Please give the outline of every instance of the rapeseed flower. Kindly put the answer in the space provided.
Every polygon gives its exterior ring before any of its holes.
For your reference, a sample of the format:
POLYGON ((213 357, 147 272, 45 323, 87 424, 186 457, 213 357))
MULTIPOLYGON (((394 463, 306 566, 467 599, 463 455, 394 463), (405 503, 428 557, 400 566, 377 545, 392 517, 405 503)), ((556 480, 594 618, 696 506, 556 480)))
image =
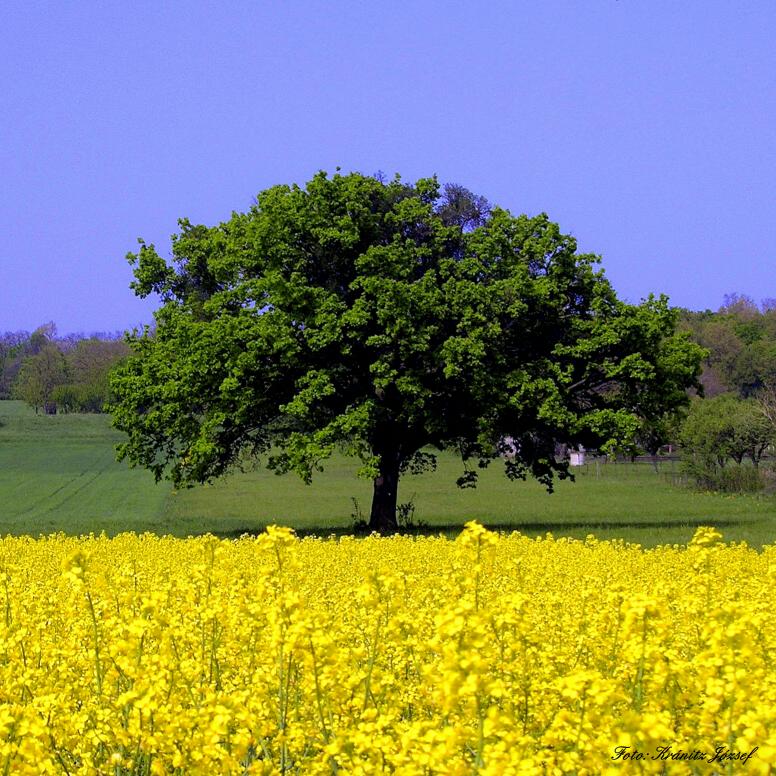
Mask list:
MULTIPOLYGON (((725 544, 716 530, 701 527, 688 547, 645 549, 619 542, 502 536, 470 522, 457 542, 436 538, 299 539, 288 529, 273 527, 259 537, 223 541, 211 536, 182 540, 154 536, 7 538, 0 540, 0 756, 0 769, 9 774, 376 774, 467 774, 622 773, 623 761, 612 761, 617 746, 625 752, 673 752, 756 751, 746 765, 747 773, 766 774, 776 767, 776 630, 771 604, 776 597, 776 548, 725 544)), ((709 763, 647 758, 636 764, 643 773, 710 773, 709 763)))

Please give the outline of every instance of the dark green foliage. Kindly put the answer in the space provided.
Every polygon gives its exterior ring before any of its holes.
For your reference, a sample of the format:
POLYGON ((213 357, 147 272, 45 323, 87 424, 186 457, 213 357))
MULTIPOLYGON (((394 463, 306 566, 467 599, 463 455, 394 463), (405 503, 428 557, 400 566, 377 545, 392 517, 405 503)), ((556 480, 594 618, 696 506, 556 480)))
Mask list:
POLYGON ((97 413, 102 412, 108 399, 109 387, 106 379, 104 383, 91 384, 85 383, 67 383, 57 386, 52 393, 52 399, 57 405, 58 410, 62 412, 97 413))
POLYGON ((432 455, 418 456, 421 448, 456 449, 464 462, 463 485, 475 482, 478 469, 501 457, 509 478, 533 476, 550 488, 555 476, 568 477, 567 465, 554 457, 558 441, 610 450, 630 443, 642 420, 657 417, 686 402, 686 389, 696 383, 702 350, 674 332, 676 317, 663 297, 635 306, 621 302, 597 267, 598 257, 576 253, 576 243, 544 215, 515 217, 456 185, 442 190, 434 178, 411 185, 362 176, 318 174, 305 188, 278 186, 261 193, 252 209, 210 229, 181 220, 170 263, 144 242, 129 258, 135 267, 135 293, 161 297, 155 329, 130 338, 135 355, 112 378, 114 423, 129 436, 119 455, 183 485, 214 479, 248 457, 263 455, 276 472, 296 471, 307 481, 337 446, 362 460, 362 474, 375 479, 370 526, 382 530, 394 528, 399 473, 434 464, 432 455))
POLYGON ((684 419, 683 408, 666 411, 665 413, 643 418, 635 436, 636 453, 642 451, 652 456, 656 467, 660 450, 665 446, 678 444, 681 427, 684 419))
POLYGON ((701 313, 683 311, 681 319, 681 328, 690 333, 693 339, 709 350, 704 363, 702 379, 706 395, 710 397, 731 391, 742 397, 755 396, 766 383, 776 380, 776 306, 767 299, 759 309, 750 298, 734 294, 726 296, 725 303, 716 314, 709 311, 701 313))

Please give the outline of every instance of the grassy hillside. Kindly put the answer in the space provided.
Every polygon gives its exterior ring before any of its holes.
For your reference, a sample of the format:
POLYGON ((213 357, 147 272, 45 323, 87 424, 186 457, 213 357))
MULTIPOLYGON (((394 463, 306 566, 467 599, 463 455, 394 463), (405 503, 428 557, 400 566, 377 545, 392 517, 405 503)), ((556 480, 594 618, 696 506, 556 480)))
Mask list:
MULTIPOLYGON (((281 477, 262 471, 238 473, 215 484, 174 492, 167 483, 155 484, 151 475, 115 462, 114 446, 120 439, 106 417, 93 415, 37 416, 20 402, 0 402, 0 534, 36 534, 62 530, 69 533, 145 531, 183 535, 211 532, 230 537, 257 530, 272 522, 289 525, 302 532, 325 533, 344 531, 352 525, 353 497, 368 515, 371 485, 356 478, 354 462, 337 455, 309 488, 292 475, 281 477)), ((489 526, 513 529, 532 535, 546 533, 582 537, 591 532, 602 538, 622 538, 648 545, 687 542, 698 524, 716 524, 728 540, 745 540, 753 544, 772 543, 776 538, 776 500, 770 497, 730 496, 698 493, 671 485, 671 465, 656 474, 650 465, 594 464, 578 469, 577 483, 561 482, 552 496, 534 482, 510 483, 496 465, 481 474, 481 485, 475 490, 458 490, 453 483, 462 469, 452 456, 442 455, 436 473, 402 479, 399 501, 414 501, 416 521, 424 521, 432 531, 457 532, 465 520, 476 519, 489 526)))
POLYGON ((170 490, 168 485, 155 486, 151 475, 144 471, 134 470, 116 462, 114 448, 121 437, 110 428, 108 417, 96 415, 36 415, 21 402, 2 401, 0 407, 0 533, 35 534, 56 531, 79 533, 104 530, 111 534, 126 530, 155 530, 170 490))

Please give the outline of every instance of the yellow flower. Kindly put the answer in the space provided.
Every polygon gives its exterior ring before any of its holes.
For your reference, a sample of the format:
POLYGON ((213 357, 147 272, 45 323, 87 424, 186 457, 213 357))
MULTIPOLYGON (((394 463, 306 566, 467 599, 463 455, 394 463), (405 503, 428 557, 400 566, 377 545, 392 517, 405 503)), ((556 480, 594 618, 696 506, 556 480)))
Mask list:
MULTIPOLYGON (((621 772, 624 763, 611 761, 615 750, 652 752, 669 741, 674 750, 710 752, 723 741, 743 752, 759 746, 746 771, 765 775, 776 761, 776 623, 771 613, 776 590, 776 546, 757 552, 744 545, 724 545, 715 529, 702 529, 688 547, 666 546, 647 551, 621 542, 502 536, 472 522, 455 543, 441 538, 298 539, 289 529, 273 527, 260 537, 225 542, 211 536, 182 540, 145 535, 0 539, 3 574, 0 605, 0 759, 11 773, 143 773, 332 773, 470 774, 587 773, 621 772)), ((649 761, 644 770, 684 773, 686 763, 649 761)))

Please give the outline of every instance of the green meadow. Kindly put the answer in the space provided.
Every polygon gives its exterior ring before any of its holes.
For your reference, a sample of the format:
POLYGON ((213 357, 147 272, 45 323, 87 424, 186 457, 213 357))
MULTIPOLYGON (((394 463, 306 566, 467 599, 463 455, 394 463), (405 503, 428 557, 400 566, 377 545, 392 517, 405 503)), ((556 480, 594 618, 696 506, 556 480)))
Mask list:
MULTIPOLYGON (((372 484, 357 478, 355 461, 335 455, 309 487, 293 475, 279 477, 260 469, 235 474, 213 484, 175 492, 167 482, 156 484, 150 474, 115 461, 115 447, 122 437, 110 427, 110 418, 100 415, 37 415, 22 402, 4 401, 0 403, 0 534, 37 535, 60 531, 73 534, 132 531, 184 536, 209 532, 228 537, 259 531, 270 523, 289 525, 302 534, 344 533, 352 530, 354 513, 368 517, 372 484)), ((416 530, 454 534, 471 518, 501 530, 515 530, 533 536, 551 532, 556 536, 619 538, 649 546, 687 542, 698 525, 715 525, 727 539, 760 546, 776 540, 776 500, 773 496, 723 495, 696 492, 679 484, 675 464, 662 464, 657 472, 650 464, 592 463, 576 469, 576 482, 559 482, 553 495, 534 482, 509 482, 497 464, 481 473, 478 489, 460 490, 454 485, 462 466, 452 455, 442 454, 436 472, 401 479, 399 502, 413 502, 416 530)))

